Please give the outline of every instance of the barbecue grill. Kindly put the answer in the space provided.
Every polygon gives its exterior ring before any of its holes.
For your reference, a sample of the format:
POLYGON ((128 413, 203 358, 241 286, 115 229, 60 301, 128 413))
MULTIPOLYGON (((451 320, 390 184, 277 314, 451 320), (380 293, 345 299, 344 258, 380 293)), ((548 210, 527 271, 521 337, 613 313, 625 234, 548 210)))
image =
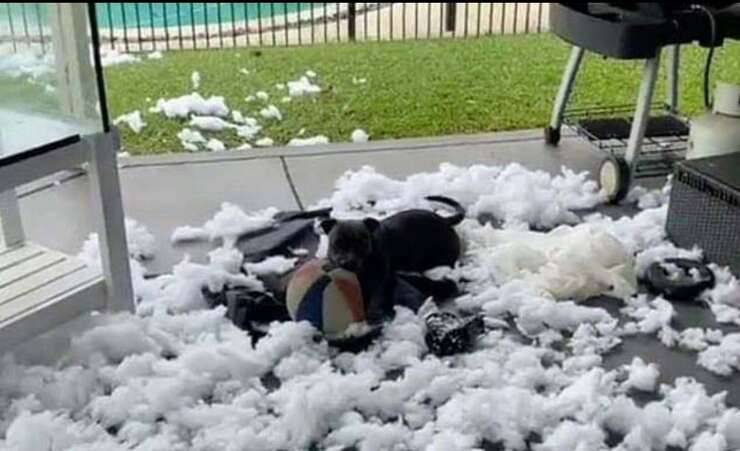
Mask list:
POLYGON ((551 31, 573 46, 555 101, 550 123, 545 129, 545 141, 551 145, 558 145, 563 124, 570 127, 605 154, 599 172, 599 182, 613 203, 625 198, 633 179, 665 175, 671 172, 674 164, 685 157, 689 129, 687 120, 680 115, 678 107, 679 89, 680 45, 695 43, 709 49, 704 80, 705 103, 709 104, 708 81, 714 48, 722 45, 726 39, 740 39, 740 2, 715 2, 704 4, 673 1, 675 2, 565 3, 552 4, 550 16, 551 31), (636 103, 631 105, 567 108, 586 51, 621 60, 644 60, 644 67, 636 103), (654 102, 654 94, 663 48, 668 53, 667 96, 663 102, 654 102))

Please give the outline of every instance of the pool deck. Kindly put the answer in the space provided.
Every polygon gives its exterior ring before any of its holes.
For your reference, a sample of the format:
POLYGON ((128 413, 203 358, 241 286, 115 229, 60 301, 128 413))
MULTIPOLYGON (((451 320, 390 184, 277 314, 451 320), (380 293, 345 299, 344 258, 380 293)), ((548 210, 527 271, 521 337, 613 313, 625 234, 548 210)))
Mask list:
MULTIPOLYGON (((248 211, 273 206, 283 209, 306 207, 331 194, 334 180, 346 171, 368 165, 389 176, 400 178, 419 172, 435 170, 443 161, 459 165, 520 163, 530 168, 556 173, 564 165, 576 170, 594 171, 601 159, 585 142, 566 135, 558 148, 546 147, 538 130, 466 136, 379 141, 363 144, 335 144, 311 148, 277 148, 217 153, 179 154, 124 159, 120 170, 126 214, 147 226, 157 239, 158 247, 155 259, 146 266, 152 273, 166 272, 187 253, 196 261, 204 259, 209 245, 172 246, 169 239, 174 228, 181 225, 201 225, 216 212, 223 201, 233 202, 248 211)), ((92 230, 87 178, 83 172, 61 174, 24 187, 20 191, 25 226, 31 239, 52 248, 70 253, 78 252, 83 241, 92 230)), ((720 378, 696 365, 696 354, 666 348, 654 336, 627 336, 621 346, 605 358, 604 366, 610 368, 630 362, 635 355, 661 366, 661 382, 667 382, 681 376, 692 377, 705 384, 709 392, 728 391, 728 403, 740 407, 740 391, 734 389, 740 377, 720 378)), ((738 329, 718 326, 709 311, 694 305, 677 305, 676 328, 695 327, 720 328, 729 333, 738 329)), ((621 215, 635 213, 632 207, 601 208, 606 214, 621 215)), ((597 304, 619 315, 617 301, 599 300, 597 304)), ((657 181, 646 181, 649 186, 657 181)))

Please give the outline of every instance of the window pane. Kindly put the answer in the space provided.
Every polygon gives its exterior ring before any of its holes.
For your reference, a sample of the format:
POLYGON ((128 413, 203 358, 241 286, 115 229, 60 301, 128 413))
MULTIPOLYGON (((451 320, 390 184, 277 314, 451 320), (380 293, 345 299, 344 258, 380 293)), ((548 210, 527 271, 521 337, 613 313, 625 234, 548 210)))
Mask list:
POLYGON ((90 42, 89 24, 86 5, 66 3, 0 3, 0 154, 6 155, 20 152, 75 134, 85 135, 102 130, 98 94, 90 42))

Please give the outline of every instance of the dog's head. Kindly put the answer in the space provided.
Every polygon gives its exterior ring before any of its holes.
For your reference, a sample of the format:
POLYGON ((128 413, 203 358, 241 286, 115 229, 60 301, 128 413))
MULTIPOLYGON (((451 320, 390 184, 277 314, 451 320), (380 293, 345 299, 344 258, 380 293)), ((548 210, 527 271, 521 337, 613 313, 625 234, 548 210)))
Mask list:
POLYGON ((341 221, 330 219, 321 222, 321 227, 329 237, 328 259, 333 264, 353 272, 361 271, 374 249, 374 234, 381 225, 377 220, 369 218, 362 220, 351 220, 341 221))

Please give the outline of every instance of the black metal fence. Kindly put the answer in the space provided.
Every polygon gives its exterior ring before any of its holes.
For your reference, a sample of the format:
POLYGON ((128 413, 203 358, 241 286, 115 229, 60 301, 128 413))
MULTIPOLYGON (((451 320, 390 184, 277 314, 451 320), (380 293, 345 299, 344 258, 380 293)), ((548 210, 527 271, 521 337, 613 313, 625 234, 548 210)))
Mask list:
POLYGON ((46 45, 49 39, 49 31, 45 24, 47 23, 45 11, 46 9, 43 4, 35 3, 26 4, 24 3, 0 3, 0 46, 9 45, 14 52, 25 46, 40 45, 42 50, 46 51, 46 45))
MULTIPOLYGON (((104 45, 123 52, 137 52, 158 50, 310 45, 331 42, 368 41, 387 41, 442 38, 464 38, 498 34, 538 33, 546 30, 548 3, 302 3, 126 3, 97 3, 99 28, 104 45)), ((0 3, 0 45, 10 45, 14 50, 38 44, 44 50, 50 35, 45 26, 45 8, 37 3, 0 3)))

